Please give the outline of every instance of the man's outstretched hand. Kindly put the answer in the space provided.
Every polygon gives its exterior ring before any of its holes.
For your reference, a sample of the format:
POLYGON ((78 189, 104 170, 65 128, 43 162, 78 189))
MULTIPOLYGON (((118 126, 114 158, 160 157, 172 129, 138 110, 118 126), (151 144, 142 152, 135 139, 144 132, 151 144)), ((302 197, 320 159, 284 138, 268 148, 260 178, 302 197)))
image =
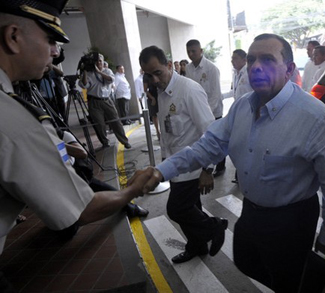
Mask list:
POLYGON ((214 188, 214 178, 212 174, 208 174, 203 169, 202 171, 199 178, 199 184, 200 194, 203 195, 210 193, 214 188))
POLYGON ((156 169, 152 167, 149 167, 143 170, 137 170, 133 176, 128 181, 128 186, 139 185, 137 187, 142 189, 142 193, 145 194, 155 189, 158 185, 163 179, 163 177, 161 173, 156 169), (148 178, 146 181, 143 179, 148 178))

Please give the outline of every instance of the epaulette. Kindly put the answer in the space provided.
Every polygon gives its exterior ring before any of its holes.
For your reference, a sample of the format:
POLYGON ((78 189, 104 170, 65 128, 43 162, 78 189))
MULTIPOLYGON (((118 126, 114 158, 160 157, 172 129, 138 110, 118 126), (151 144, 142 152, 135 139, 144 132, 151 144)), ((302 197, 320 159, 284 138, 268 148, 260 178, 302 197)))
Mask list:
POLYGON ((52 121, 52 119, 43 109, 38 107, 23 99, 16 94, 12 93, 6 93, 10 96, 29 110, 38 121, 41 122, 45 120, 49 120, 52 121))
POLYGON ((25 107, 37 120, 41 123, 46 120, 49 120, 52 124, 56 131, 59 138, 62 140, 63 138, 64 131, 59 128, 59 127, 52 117, 46 113, 46 111, 39 107, 33 104, 18 96, 17 94, 13 93, 6 93, 10 96, 25 107))

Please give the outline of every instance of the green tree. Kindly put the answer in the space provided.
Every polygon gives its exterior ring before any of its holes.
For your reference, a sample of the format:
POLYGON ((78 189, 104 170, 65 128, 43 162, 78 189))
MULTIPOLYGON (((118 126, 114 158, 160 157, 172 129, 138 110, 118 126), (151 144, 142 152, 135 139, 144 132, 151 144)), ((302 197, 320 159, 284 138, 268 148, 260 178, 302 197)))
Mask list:
POLYGON ((209 60, 213 62, 215 62, 216 58, 220 55, 220 51, 222 47, 223 46, 217 47, 215 47, 215 40, 212 40, 214 41, 209 42, 203 49, 204 56, 209 60))
POLYGON ((267 30, 272 30, 273 32, 282 36, 293 43, 299 48, 303 48, 305 45, 305 39, 310 37, 315 33, 325 26, 324 18, 325 14, 324 4, 323 4, 322 0, 285 0, 264 11, 261 21, 261 27, 267 30))

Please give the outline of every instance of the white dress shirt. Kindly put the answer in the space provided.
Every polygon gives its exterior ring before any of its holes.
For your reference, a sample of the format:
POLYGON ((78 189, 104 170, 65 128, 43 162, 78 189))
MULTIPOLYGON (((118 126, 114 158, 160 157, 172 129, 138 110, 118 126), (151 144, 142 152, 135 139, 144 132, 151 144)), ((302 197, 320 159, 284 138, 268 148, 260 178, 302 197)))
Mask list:
MULTIPOLYGON (((167 158, 184 148, 191 145, 200 138, 210 124, 215 120, 208 103, 206 93, 200 85, 192 80, 173 72, 172 77, 166 89, 159 92, 158 100, 159 112, 157 113, 161 130, 161 152, 163 158, 167 158)), ((202 169, 198 169, 171 179, 174 182, 181 182, 199 178, 202 169)))
POLYGON ((322 76, 325 70, 325 61, 324 61, 319 65, 317 65, 317 69, 314 75, 313 76, 312 82, 312 86, 316 84, 321 76, 322 76))
POLYGON ((314 62, 310 59, 306 64, 304 70, 304 72, 302 78, 302 87, 306 92, 310 92, 311 89, 314 84, 313 83, 313 77, 318 68, 318 66, 314 64, 314 62))
POLYGON ((243 96, 246 93, 253 91, 253 90, 251 87, 249 82, 247 69, 247 65, 244 65, 239 72, 235 71, 234 78, 233 86, 234 90, 234 99, 236 100, 243 96))
POLYGON ((129 83, 126 78, 124 74, 117 72, 115 74, 115 89, 116 99, 123 98, 130 100, 131 98, 131 92, 129 83))
POLYGON ((217 66, 203 56, 200 63, 196 68, 192 62, 186 66, 186 77, 187 77, 197 82, 202 86, 206 93, 208 97, 208 102, 213 113, 216 119, 223 115, 223 101, 222 103, 223 97, 221 92, 220 81, 220 74, 219 70, 217 66))

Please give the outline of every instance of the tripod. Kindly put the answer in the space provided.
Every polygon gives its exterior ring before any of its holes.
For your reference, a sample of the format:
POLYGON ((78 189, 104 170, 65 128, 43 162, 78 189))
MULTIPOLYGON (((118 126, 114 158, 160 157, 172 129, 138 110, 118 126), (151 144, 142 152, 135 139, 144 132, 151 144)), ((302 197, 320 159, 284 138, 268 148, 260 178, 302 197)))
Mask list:
MULTIPOLYGON (((95 158, 95 157, 91 152, 86 149, 80 141, 73 133, 63 119, 46 101, 40 93, 37 87, 34 83, 31 83, 28 81, 24 82, 20 82, 15 91, 24 99, 37 106, 41 108, 48 113, 51 117, 55 128, 62 129, 66 129, 70 131, 73 135, 77 141, 85 150, 90 158, 103 170, 105 170, 95 158)), ((91 139, 88 132, 89 139, 92 147, 91 139)), ((85 128, 83 126, 83 131, 85 128)))
POLYGON ((63 127, 68 128, 66 124, 64 122, 61 116, 60 117, 57 113, 49 104, 43 97, 39 91, 35 83, 31 83, 30 81, 25 81, 23 82, 19 82, 19 84, 15 87, 15 91, 20 97, 34 105, 44 110, 52 119, 52 120, 56 127, 61 128, 63 127))
POLYGON ((87 143, 90 153, 94 156, 95 156, 95 152, 91 139, 87 125, 89 120, 90 122, 91 120, 88 111, 87 105, 86 104, 80 93, 76 88, 76 85, 77 75, 68 75, 63 78, 67 83, 69 89, 68 92, 68 99, 65 116, 67 120, 68 121, 71 104, 71 102, 73 102, 78 119, 79 123, 82 127, 87 143))

